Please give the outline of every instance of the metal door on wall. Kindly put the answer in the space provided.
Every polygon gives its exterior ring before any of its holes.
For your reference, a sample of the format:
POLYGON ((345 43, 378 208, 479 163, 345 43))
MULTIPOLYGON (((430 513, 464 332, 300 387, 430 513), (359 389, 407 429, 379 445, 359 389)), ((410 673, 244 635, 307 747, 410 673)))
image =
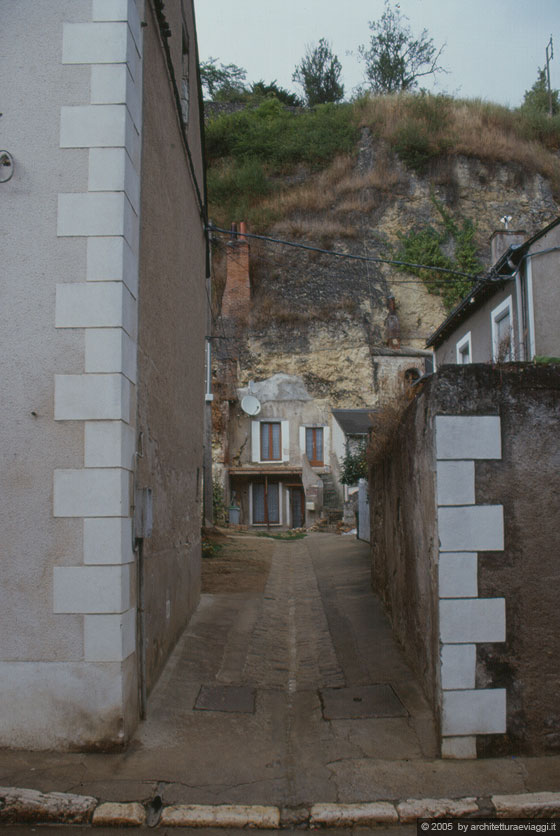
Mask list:
POLYGON ((299 487, 292 487, 290 493, 291 517, 291 528, 303 528, 305 521, 305 496, 303 488, 299 487))

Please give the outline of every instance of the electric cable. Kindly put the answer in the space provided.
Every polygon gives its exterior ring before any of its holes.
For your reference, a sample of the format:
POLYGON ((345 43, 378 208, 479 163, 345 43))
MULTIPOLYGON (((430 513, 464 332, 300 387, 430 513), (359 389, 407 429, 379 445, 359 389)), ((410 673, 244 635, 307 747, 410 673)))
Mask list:
POLYGON ((335 257, 364 262, 376 263, 430 270, 461 277, 475 281, 481 278, 480 274, 474 274, 434 265, 427 265, 393 259, 371 256, 366 256, 321 248, 315 246, 253 233, 235 233, 213 225, 207 227, 207 231, 219 233, 223 235, 250 238, 267 242, 318 253, 335 257))

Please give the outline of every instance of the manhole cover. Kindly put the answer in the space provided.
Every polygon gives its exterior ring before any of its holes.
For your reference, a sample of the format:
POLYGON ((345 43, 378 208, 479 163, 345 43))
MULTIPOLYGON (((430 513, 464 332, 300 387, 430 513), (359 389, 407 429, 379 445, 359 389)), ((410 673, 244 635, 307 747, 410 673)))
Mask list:
POLYGON ((323 716, 325 720, 396 717, 406 716, 407 712, 389 684, 378 684, 367 686, 360 686, 352 688, 326 689, 319 692, 323 709, 323 716))
POLYGON ((195 710, 201 710, 216 711, 238 713, 254 713, 255 709, 255 692, 252 688, 240 686, 208 686, 202 685, 198 695, 194 707, 195 710))

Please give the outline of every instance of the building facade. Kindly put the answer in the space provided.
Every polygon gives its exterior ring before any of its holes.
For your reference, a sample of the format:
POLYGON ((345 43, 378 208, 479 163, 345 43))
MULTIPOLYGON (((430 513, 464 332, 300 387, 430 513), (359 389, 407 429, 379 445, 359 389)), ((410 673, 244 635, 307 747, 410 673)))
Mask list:
POLYGON ((488 276, 476 286, 428 340, 427 345, 435 350, 437 365, 452 364, 514 362, 532 361, 539 357, 560 357, 560 331, 557 311, 560 303, 558 272, 560 261, 560 217, 530 238, 525 233, 506 230, 493 235, 492 242, 493 265, 488 276))
POLYGON ((3 570, 0 641, 1 747, 107 749, 125 744, 145 707, 147 694, 198 599, 200 546, 199 500, 204 386, 204 325, 206 256, 203 173, 195 30, 192 2, 167 2, 164 15, 155 3, 131 0, 69 0, 56 4, 24 0, 11 8, 4 25, 3 76, 11 79, 3 99, 3 144, 13 160, 13 177, 0 185, 4 204, 3 305, 2 352, 6 371, 2 415, 2 508, 1 543, 3 570))

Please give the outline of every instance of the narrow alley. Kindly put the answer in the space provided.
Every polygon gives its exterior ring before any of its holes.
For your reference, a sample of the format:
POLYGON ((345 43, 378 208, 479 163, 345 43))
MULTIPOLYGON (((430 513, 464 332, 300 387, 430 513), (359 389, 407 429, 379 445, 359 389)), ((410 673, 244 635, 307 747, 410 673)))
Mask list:
POLYGON ((431 712, 394 639, 383 608, 370 588, 369 547, 349 536, 313 534, 292 542, 245 535, 227 536, 224 557, 203 560, 207 589, 187 630, 180 640, 148 702, 148 715, 126 750, 112 754, 0 751, 0 784, 87 794, 109 801, 155 801, 156 806, 179 804, 265 804, 293 810, 297 824, 297 809, 313 803, 373 801, 387 799, 486 796, 489 791, 515 793, 554 788, 554 758, 502 758, 473 761, 446 761, 438 758, 431 712), (219 566, 226 567, 224 578, 216 573, 219 566))

